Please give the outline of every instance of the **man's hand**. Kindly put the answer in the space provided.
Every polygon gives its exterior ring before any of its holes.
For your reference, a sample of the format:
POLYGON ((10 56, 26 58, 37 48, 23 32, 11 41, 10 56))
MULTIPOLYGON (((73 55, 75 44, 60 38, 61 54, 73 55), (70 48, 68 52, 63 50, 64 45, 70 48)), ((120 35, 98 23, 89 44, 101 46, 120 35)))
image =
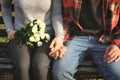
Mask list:
POLYGON ((104 58, 104 62, 110 63, 111 62, 116 62, 120 60, 120 50, 118 46, 116 45, 112 45, 108 46, 105 52, 104 58))
POLYGON ((49 56, 54 57, 52 58, 56 59, 60 58, 64 56, 66 51, 66 46, 63 45, 60 47, 61 48, 56 51, 51 51, 49 54, 49 56))
POLYGON ((9 32, 8 35, 8 39, 10 40, 14 39, 14 35, 16 31, 13 30, 9 32))

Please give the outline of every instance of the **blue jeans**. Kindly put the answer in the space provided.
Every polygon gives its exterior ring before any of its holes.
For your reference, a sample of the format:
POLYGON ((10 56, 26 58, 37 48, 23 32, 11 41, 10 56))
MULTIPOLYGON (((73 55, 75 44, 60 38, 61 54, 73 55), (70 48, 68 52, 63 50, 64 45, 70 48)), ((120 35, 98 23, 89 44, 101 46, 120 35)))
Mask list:
POLYGON ((88 36, 77 36, 73 39, 68 41, 67 44, 67 51, 65 55, 66 56, 64 56, 60 59, 54 61, 53 66, 53 79, 56 80, 76 80, 73 78, 75 73, 77 70, 77 66, 81 64, 81 63, 84 59, 87 54, 85 53, 88 49, 90 51, 89 55, 93 58, 94 63, 98 66, 98 70, 100 74, 104 77, 105 80, 120 80, 120 61, 116 62, 109 63, 109 64, 104 62, 103 59, 104 53, 107 46, 98 42, 98 37, 88 36))

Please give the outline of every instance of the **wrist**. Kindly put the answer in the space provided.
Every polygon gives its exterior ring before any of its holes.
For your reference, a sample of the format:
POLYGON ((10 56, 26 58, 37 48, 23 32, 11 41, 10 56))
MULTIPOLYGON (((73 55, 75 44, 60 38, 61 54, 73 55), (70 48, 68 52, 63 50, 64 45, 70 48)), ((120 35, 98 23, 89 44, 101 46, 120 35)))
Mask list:
POLYGON ((14 32, 16 30, 12 29, 7 29, 6 31, 8 35, 10 32, 14 32))
POLYGON ((60 33, 56 34, 56 37, 62 37, 60 38, 64 39, 64 34, 60 33))
POLYGON ((120 45, 117 44, 113 42, 111 45, 116 46, 120 49, 120 45))

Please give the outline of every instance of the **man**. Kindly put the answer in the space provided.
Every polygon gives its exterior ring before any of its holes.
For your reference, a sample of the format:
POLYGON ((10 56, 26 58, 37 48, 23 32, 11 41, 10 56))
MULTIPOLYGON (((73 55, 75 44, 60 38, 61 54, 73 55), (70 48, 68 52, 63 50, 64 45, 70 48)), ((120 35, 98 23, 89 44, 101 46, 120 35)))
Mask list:
POLYGON ((98 67, 98 70, 105 80, 120 80, 120 67, 119 69, 120 63, 120 18, 120 0, 63 0, 64 12, 64 20, 65 30, 68 30, 69 36, 66 45, 67 50, 65 54, 62 58, 59 59, 54 61, 53 68, 53 79, 56 80, 75 80, 74 78, 74 74, 77 70, 77 66, 81 63, 86 55, 85 52, 89 50, 90 54, 89 55, 93 58, 94 62, 98 67))

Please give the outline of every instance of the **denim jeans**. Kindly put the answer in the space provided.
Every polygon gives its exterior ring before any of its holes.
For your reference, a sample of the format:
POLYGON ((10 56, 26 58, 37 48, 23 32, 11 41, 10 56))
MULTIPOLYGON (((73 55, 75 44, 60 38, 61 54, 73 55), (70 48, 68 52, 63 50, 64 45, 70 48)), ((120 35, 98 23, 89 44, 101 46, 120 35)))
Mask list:
POLYGON ((103 60, 105 50, 107 46, 98 42, 98 37, 88 36, 76 36, 75 38, 68 41, 66 47, 67 45, 67 51, 65 55, 61 58, 57 60, 54 61, 53 66, 53 79, 56 80, 75 80, 74 77, 74 75, 77 70, 77 66, 81 64, 81 63, 84 59, 87 54, 85 53, 88 49, 90 53, 89 54, 93 59, 94 63, 99 67, 97 67, 99 72, 103 77, 106 80, 120 80, 120 61, 116 62, 109 63, 105 63, 103 60))

